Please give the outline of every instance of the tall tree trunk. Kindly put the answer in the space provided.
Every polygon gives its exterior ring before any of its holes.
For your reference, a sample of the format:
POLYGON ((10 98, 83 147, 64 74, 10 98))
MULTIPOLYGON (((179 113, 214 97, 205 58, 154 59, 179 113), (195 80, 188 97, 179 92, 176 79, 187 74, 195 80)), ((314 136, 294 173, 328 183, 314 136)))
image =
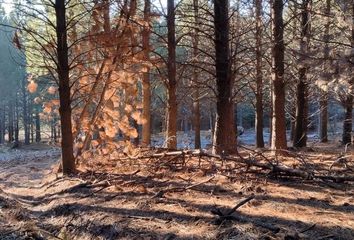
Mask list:
MULTIPOLYGON (((353 97, 352 95, 348 95, 346 98, 345 105, 345 116, 343 124, 343 128, 342 141, 343 144, 351 143, 352 125, 352 113, 353 97)), ((353 92, 353 86, 350 87, 350 92, 353 92)), ((351 85, 353 85, 352 82, 351 85)))
POLYGON ((217 154, 221 154, 223 153, 228 154, 237 152, 236 139, 236 135, 234 119, 234 106, 232 97, 233 81, 231 77, 231 68, 229 44, 229 15, 228 17, 229 4, 228 0, 214 0, 214 16, 215 46, 215 55, 216 84, 217 112, 213 145, 213 153, 217 154))
POLYGON ((28 95, 26 87, 26 80, 25 77, 22 81, 22 103, 23 111, 22 116, 24 131, 24 142, 25 144, 29 144, 30 142, 30 134, 29 123, 29 119, 28 99, 28 95))
POLYGON ((18 97, 18 93, 16 93, 15 100, 15 122, 14 139, 17 144, 19 141, 19 114, 18 97))
POLYGON ((8 122, 8 140, 10 143, 14 141, 14 107, 13 100, 11 100, 9 101, 8 122))
POLYGON ((215 127, 215 118, 214 107, 212 102, 210 102, 209 109, 209 125, 211 133, 211 143, 213 144, 214 135, 215 127))
POLYGON ((4 143, 5 139, 5 109, 4 111, 5 106, 2 107, 4 108, 0 108, 0 144, 4 143))
POLYGON ((255 0, 256 20, 256 119, 255 123, 256 127, 256 148, 264 148, 263 125, 263 86, 262 63, 262 30, 263 26, 262 19, 262 0, 255 0))
MULTIPOLYGON (((142 126, 142 146, 149 146, 151 142, 151 97, 150 74, 150 67, 146 65, 146 70, 143 75, 142 83, 143 93, 143 118, 144 120, 142 126)), ((145 26, 142 33, 142 42, 143 46, 144 60, 148 63, 150 59, 149 55, 150 51, 150 39, 151 31, 149 26, 145 26)), ((147 24, 151 24, 151 4, 150 0, 144 0, 144 20, 147 24)))
POLYGON ((54 142, 54 133, 53 120, 52 120, 50 124, 51 134, 50 133, 50 138, 51 142, 54 142))
POLYGON ((272 61, 272 75, 273 91, 272 106, 273 110, 272 117, 272 130, 271 149, 276 150, 284 149, 287 147, 286 132, 285 104, 285 94, 284 71, 284 41, 283 36, 284 32, 283 13, 283 0, 273 0, 272 9, 272 32, 273 38, 272 61))
MULTIPOLYGON (((60 140, 61 136, 61 128, 59 124, 56 124, 55 126, 57 129, 56 133, 57 131, 57 136, 60 140)), ((56 123, 58 123, 57 120, 56 123)))
MULTIPOLYGON (((273 88, 273 77, 272 77, 270 78, 269 79, 269 87, 270 93, 269 91, 270 98, 270 102, 269 107, 270 105, 269 116, 269 137, 268 142, 269 140, 269 144, 270 148, 272 144, 273 126, 272 120, 273 118, 273 102, 272 104, 274 91, 273 88)), ((269 0, 270 11, 269 15, 272 16, 273 12, 272 5, 273 7, 273 0, 269 0)))
POLYGON ((296 113, 295 132, 293 142, 294 147, 305 147, 307 143, 307 128, 308 120, 307 122, 308 114, 308 100, 307 79, 308 65, 306 61, 308 53, 309 38, 310 14, 310 0, 302 0, 301 19, 301 30, 300 51, 300 55, 299 62, 301 65, 299 69, 299 80, 297 86, 297 96, 296 113))
POLYGON ((57 130, 56 123, 54 120, 52 128, 53 130, 53 139, 56 144, 58 141, 57 130))
POLYGON ((168 97, 167 102, 167 109, 168 107, 167 116, 167 133, 166 140, 168 149, 177 149, 177 109, 178 111, 176 91, 177 90, 176 69, 176 48, 175 25, 175 11, 174 0, 167 0, 167 10, 168 12, 167 17, 168 39, 168 64, 167 69, 168 73, 167 94, 168 97))
MULTIPOLYGON (((292 104, 290 109, 291 113, 291 120, 290 139, 292 143, 294 141, 296 124, 296 104, 292 104)), ((296 20, 293 21, 292 32, 292 38, 294 39, 298 39, 298 29, 299 31, 298 21, 296 20)), ((299 3, 297 1, 293 1, 292 4, 288 7, 292 8, 289 10, 292 11, 294 16, 298 16, 298 7, 299 3)), ((290 93, 292 94, 296 94, 296 92, 294 93, 290 93)))
POLYGON ((34 135, 36 135, 35 138, 37 143, 41 141, 41 133, 40 118, 39 111, 38 107, 36 107, 35 114, 35 123, 36 129, 35 127, 36 131, 35 129, 36 134, 34 135))
MULTIPOLYGON (((353 109, 353 105, 354 85, 354 76, 352 75, 349 81, 349 90, 346 97, 345 106, 345 118, 343 124, 343 131, 342 140, 343 144, 351 143, 352 139, 352 123, 353 119, 352 115, 353 109)), ((351 46, 352 50, 351 52, 353 55, 354 51, 354 0, 352 0, 352 10, 351 41, 351 46)), ((351 62, 348 64, 351 64, 350 69, 354 69, 354 56, 351 57, 351 62)))
MULTIPOLYGON (((198 81, 199 76, 198 71, 195 67, 193 73, 193 86, 196 86, 193 90, 193 120, 194 134, 195 132, 194 141, 195 149, 200 149, 201 147, 201 139, 200 132, 201 128, 200 121, 200 101, 198 81)), ((198 52, 199 38, 198 36, 199 18, 198 14, 199 8, 198 0, 193 0, 194 14, 194 23, 195 25, 193 41, 193 58, 196 60, 198 57, 198 52)))
POLYGON ((57 46, 57 55, 58 59, 57 68, 59 84, 59 90, 60 106, 59 111, 60 115, 61 127, 62 138, 61 142, 62 158, 62 164, 63 174, 71 174, 76 172, 75 161, 73 153, 73 139, 72 128, 71 115, 72 111, 71 106, 70 85, 69 80, 68 48, 67 39, 66 10, 65 0, 55 0, 56 24, 57 46))
MULTIPOLYGON (((199 95, 199 91, 198 87, 194 89, 193 98, 193 118, 194 136, 194 145, 195 149, 200 149, 201 147, 201 137, 200 133, 201 129, 200 118, 200 106, 199 95)), ((198 76, 194 76, 193 78, 198 78, 198 76)))
POLYGON ((29 118, 30 134, 30 142, 33 143, 34 141, 34 134, 35 132, 34 127, 33 110, 33 106, 32 99, 28 100, 30 101, 29 106, 29 118))
POLYGON ((272 102, 273 96, 273 87, 272 78, 269 78, 270 81, 269 86, 270 93, 268 94, 270 94, 269 115, 269 136, 268 141, 270 148, 271 146, 272 141, 272 137, 273 129, 272 131, 273 125, 272 126, 273 112, 273 106, 272 102))
MULTIPOLYGON (((130 117, 132 124, 132 126, 136 131, 138 133, 136 137, 132 139, 132 143, 136 146, 138 146, 140 142, 140 137, 139 125, 136 119, 130 117)), ((132 93, 128 95, 130 96, 126 96, 130 101, 131 102, 138 101, 137 97, 137 93, 136 95, 135 92, 138 87, 136 84, 135 86, 131 86, 127 89, 127 92, 132 93)), ((137 0, 130 0, 129 18, 134 19, 135 19, 137 7, 137 0)), ((138 45, 139 45, 137 37, 133 34, 131 35, 132 53, 133 55, 137 54, 139 50, 138 49, 138 45)), ((109 1, 107 1, 108 11, 109 14, 109 2, 109 1)), ((108 20, 109 22, 108 14, 107 13, 107 20, 105 18, 105 22, 108 20)), ((137 110, 135 105, 134 107, 133 105, 134 111, 136 111, 137 110)))
POLYGON ((330 70, 330 62, 329 58, 330 54, 329 42, 330 38, 330 24, 331 4, 331 0, 326 0, 325 16, 327 17, 327 20, 325 24, 325 30, 323 39, 325 44, 324 51, 324 59, 325 63, 323 69, 325 73, 325 81, 324 86, 321 87, 320 106, 320 124, 319 128, 320 141, 323 142, 327 142, 328 140, 328 91, 327 87, 328 83, 330 80, 330 76, 328 70, 329 68, 330 70))

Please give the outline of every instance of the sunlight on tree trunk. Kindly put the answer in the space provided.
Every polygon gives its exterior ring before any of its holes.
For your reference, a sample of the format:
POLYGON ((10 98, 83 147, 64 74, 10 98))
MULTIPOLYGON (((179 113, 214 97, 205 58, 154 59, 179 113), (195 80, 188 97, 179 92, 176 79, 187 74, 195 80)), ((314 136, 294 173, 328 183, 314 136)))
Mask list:
POLYGON ((236 138, 234 118, 234 105, 232 97, 233 81, 231 77, 230 49, 229 48, 229 8, 227 0, 214 1, 214 17, 215 51, 216 89, 217 99, 216 101, 217 113, 216 117, 214 139, 213 144, 213 153, 220 154, 224 153, 229 154, 237 152, 236 143, 236 138))
MULTIPOLYGON (((143 91, 142 89, 143 101, 143 118, 144 120, 142 124, 142 146, 150 146, 151 140, 151 96, 150 73, 150 67, 146 65, 146 70, 143 74, 142 85, 143 91)), ((144 54, 145 61, 149 62, 150 58, 149 54, 151 50, 150 47, 150 39, 151 31, 149 26, 145 26, 142 33, 142 42, 144 54)), ((151 24, 150 16, 151 14, 151 4, 150 0, 144 0, 144 21, 149 25, 151 24)))
POLYGON ((168 13, 167 15, 168 43, 168 64, 167 69, 168 73, 167 76, 168 80, 167 85, 167 131, 166 140, 168 149, 177 149, 177 113, 178 109, 176 91, 177 91, 176 68, 176 47, 175 24, 175 7, 174 0, 168 0, 167 5, 167 9, 168 13))
POLYGON ((273 89, 272 106, 273 110, 272 121, 272 130, 271 147, 273 150, 277 150, 286 149, 287 145, 286 135, 285 102, 285 94, 284 71, 284 42, 283 35, 284 31, 283 14, 283 0, 273 0, 272 9, 272 30, 273 38, 272 61, 272 77, 273 89))
POLYGON ((323 69, 326 75, 325 78, 325 86, 322 87, 320 91, 321 96, 320 97, 320 116, 319 121, 320 119, 319 129, 320 141, 324 143, 328 141, 328 84, 330 80, 330 76, 328 72, 330 68, 330 64, 329 60, 330 50, 329 45, 331 18, 330 20, 331 8, 331 0, 326 0, 326 6, 324 14, 325 14, 326 18, 325 29, 323 38, 325 46, 324 47, 324 65, 323 69))
POLYGON ((301 27, 300 54, 299 61, 300 65, 299 72, 299 78, 297 86, 296 111, 296 115, 295 130, 293 142, 294 147, 305 147, 307 143, 307 130, 308 120, 307 122, 308 114, 308 93, 307 86, 308 84, 307 79, 307 75, 309 68, 308 63, 308 50, 310 34, 309 31, 311 22, 310 17, 310 11, 311 9, 310 0, 303 0, 301 10, 301 27))
POLYGON ((68 51, 67 38, 66 11, 66 6, 64 0, 56 0, 55 3, 56 20, 57 48, 57 55, 58 59, 57 68, 59 83, 60 109, 59 107, 61 125, 61 129, 62 137, 61 141, 62 155, 62 166, 63 174, 70 174, 75 173, 76 170, 74 157, 73 152, 73 141, 71 111, 71 99, 69 79, 68 51))
MULTIPOLYGON (((353 142, 352 135, 353 130, 352 132, 353 112, 353 106, 354 84, 354 76, 352 75, 349 80, 349 87, 346 98, 345 103, 345 116, 343 124, 343 128, 342 143, 345 144, 353 142)), ((351 54, 354 55, 354 0, 352 0, 351 10, 352 12, 351 36, 351 47, 352 49, 351 54)), ((353 70, 354 68, 354 56, 350 56, 351 60, 350 64, 349 69, 353 70)))
POLYGON ((264 148, 263 125, 263 85, 262 62, 262 34, 263 25, 262 18, 262 0, 255 0, 256 22, 256 114, 255 118, 256 122, 255 121, 256 129, 256 148, 264 148))

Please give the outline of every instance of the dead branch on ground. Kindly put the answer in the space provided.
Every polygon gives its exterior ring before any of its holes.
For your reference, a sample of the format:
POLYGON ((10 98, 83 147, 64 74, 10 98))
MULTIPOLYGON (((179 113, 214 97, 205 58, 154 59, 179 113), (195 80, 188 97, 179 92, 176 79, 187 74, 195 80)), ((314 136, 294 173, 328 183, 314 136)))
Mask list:
POLYGON ((204 181, 190 185, 183 187, 176 187, 170 188, 163 190, 161 190, 155 194, 152 198, 161 198, 165 196, 163 195, 169 192, 182 192, 196 187, 211 181, 216 176, 213 176, 204 181))
POLYGON ((183 157, 183 158, 187 156, 215 158, 223 161, 227 160, 236 162, 241 164, 245 164, 248 168, 251 167, 256 167, 265 170, 269 170, 273 174, 282 174, 286 176, 290 176, 302 178, 308 180, 312 180, 316 179, 333 181, 338 183, 347 182, 354 182, 354 176, 346 176, 326 175, 316 174, 312 169, 304 170, 292 168, 282 164, 277 161, 270 159, 266 157, 261 153, 254 155, 250 155, 249 158, 245 158, 240 155, 235 156, 229 155, 223 156, 215 154, 208 153, 204 151, 200 150, 181 150, 179 151, 166 152, 148 155, 133 157, 135 158, 124 158, 127 159, 132 159, 139 160, 137 159, 156 158, 161 159, 167 156, 183 157), (255 158, 259 156, 265 161, 258 160, 255 158))

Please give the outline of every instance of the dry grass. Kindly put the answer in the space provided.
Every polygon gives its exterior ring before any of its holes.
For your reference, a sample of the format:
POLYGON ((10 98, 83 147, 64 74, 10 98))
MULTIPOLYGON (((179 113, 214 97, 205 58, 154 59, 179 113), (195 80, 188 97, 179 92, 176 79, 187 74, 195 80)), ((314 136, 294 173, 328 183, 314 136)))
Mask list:
MULTIPOLYGON (((7 192, 1 194, 0 203, 1 208, 0 239, 25 239, 25 235, 32 234, 36 240, 41 236, 46 239, 206 239, 354 239, 354 186, 347 183, 340 184, 267 175, 257 169, 251 169, 247 174, 245 166, 232 162, 221 163, 217 160, 203 158, 199 164, 199 158, 186 158, 184 162, 180 159, 147 159, 127 161, 108 161, 104 163, 93 162, 80 167, 85 171, 77 178, 61 178, 55 180, 55 175, 51 171, 51 166, 56 162, 51 157, 34 161, 23 161, 8 165, 0 173, 0 188, 7 192), (225 221, 218 225, 214 225, 216 217, 211 211, 216 208, 224 209, 230 208, 243 199, 253 194, 257 197, 236 211, 235 216, 241 217, 243 221, 225 221), (280 228, 280 232, 273 232, 266 228, 262 227, 260 222, 280 228), (206 182, 190 189, 184 188, 200 182, 206 182), (165 194, 156 197, 161 190, 165 194)), ((334 161, 341 150, 332 145, 320 145, 317 147, 279 160, 293 167, 303 167, 303 162, 323 173, 327 171, 330 164, 334 161)), ((336 174, 350 174, 339 166, 335 168, 336 174)))

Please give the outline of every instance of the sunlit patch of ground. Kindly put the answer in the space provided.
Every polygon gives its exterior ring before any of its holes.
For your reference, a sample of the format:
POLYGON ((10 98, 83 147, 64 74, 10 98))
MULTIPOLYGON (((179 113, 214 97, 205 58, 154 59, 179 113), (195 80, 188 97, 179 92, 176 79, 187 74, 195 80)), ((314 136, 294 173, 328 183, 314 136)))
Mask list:
MULTIPOLYGON (((226 161, 222 166, 219 160, 204 157, 200 162, 198 158, 171 158, 128 160, 112 160, 99 163, 93 159, 89 164, 80 165, 86 171, 73 178, 57 178, 52 168, 59 156, 58 149, 45 149, 34 151, 30 148, 22 151, 22 157, 8 160, 0 163, 0 188, 4 191, 0 195, 0 239, 25 239, 25 234, 46 239, 210 239, 354 239, 354 185, 347 183, 337 183, 307 180, 285 177, 266 176, 266 172, 251 168, 247 174, 245 166, 226 161), (229 209, 243 199, 253 194, 255 198, 240 208, 235 214, 245 221, 232 221, 226 220, 219 225, 215 225, 216 216, 210 212, 214 209, 229 209), (263 226, 262 223, 279 228, 277 233, 263 226)), ((318 168, 318 172, 327 173, 330 166, 343 149, 333 145, 318 144, 304 152, 289 153, 289 156, 278 159, 295 168, 303 166, 304 162, 309 166, 318 168)), ((339 166, 334 168, 333 174, 353 174, 339 166)), ((354 166, 351 158, 348 165, 354 166)), ((265 152, 265 156, 271 158, 270 154, 265 152)))

